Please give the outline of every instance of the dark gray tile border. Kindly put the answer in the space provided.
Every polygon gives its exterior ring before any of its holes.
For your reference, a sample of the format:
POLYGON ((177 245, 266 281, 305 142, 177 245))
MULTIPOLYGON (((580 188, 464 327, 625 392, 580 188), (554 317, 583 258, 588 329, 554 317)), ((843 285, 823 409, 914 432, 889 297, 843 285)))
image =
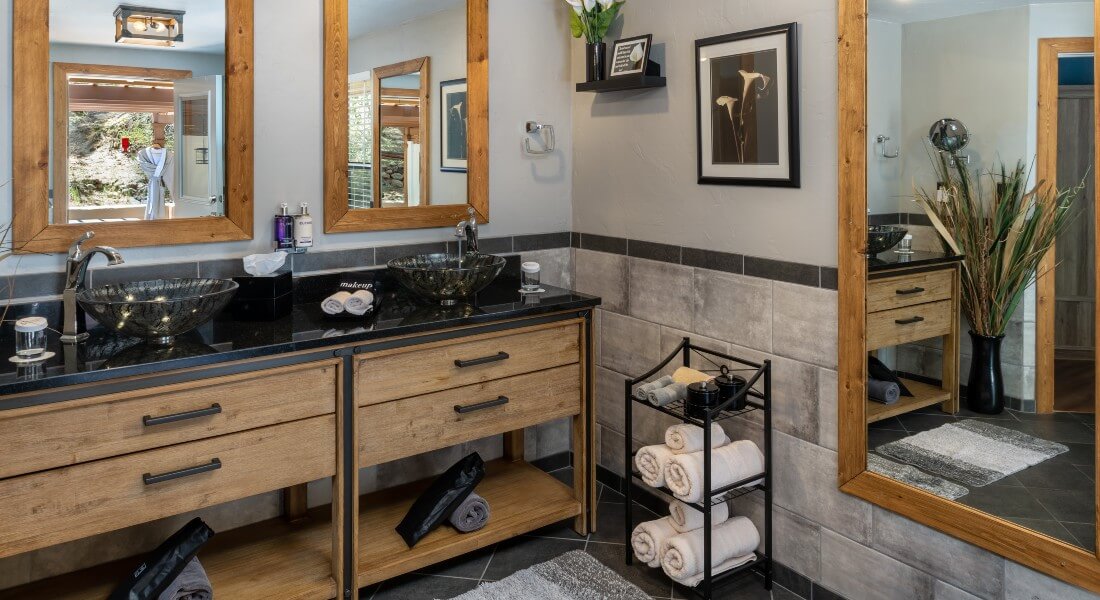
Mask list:
POLYGON ((55 272, 53 273, 39 273, 0 277, 0 304, 6 303, 8 299, 29 298, 61 295, 65 284, 65 277, 63 273, 55 272))
POLYGON ((745 256, 744 275, 815 287, 820 287, 820 267, 798 263, 755 257, 745 256))
POLYGON ((415 254, 420 254, 443 253, 447 251, 447 242, 439 242, 410 244, 391 246, 383 246, 375 248, 375 256, 376 264, 383 265, 394 259, 415 254))
POLYGON ((845 597, 819 585, 815 582, 813 585, 812 596, 813 600, 847 600, 845 597))
POLYGON ((521 235, 513 236, 513 252, 520 252, 550 249, 567 247, 571 241, 571 234, 568 232, 558 232, 556 233, 521 235))
POLYGON ((744 255, 728 253, 685 247, 682 250, 682 264, 693 267, 739 274, 744 274, 744 255))
POLYGON ((344 250, 299 254, 291 255, 294 273, 304 273, 329 270, 344 269, 360 269, 369 268, 376 265, 375 254, 376 248, 360 248, 344 250))
MULTIPOLYGON (((485 238, 479 240, 479 248, 480 252, 494 254, 504 254, 514 252, 514 242, 511 236, 505 237, 485 238)), ((563 247, 567 245, 568 239, 565 245, 555 247, 563 247)))
POLYGON ((834 291, 838 290, 838 269, 831 267, 820 267, 820 287, 825 289, 834 290, 834 291))
POLYGON ((872 226, 906 224, 904 213, 894 213, 870 214, 867 217, 867 224, 872 226))
POLYGON ((624 255, 627 254, 628 246, 627 239, 593 234, 586 234, 582 233, 580 236, 580 248, 588 250, 624 255))
POLYGON ((926 213, 907 213, 907 224, 913 226, 932 226, 931 220, 926 213))
POLYGON ((773 575, 775 583, 794 593, 799 597, 807 599, 811 598, 812 593, 813 583, 809 578, 788 567, 773 560, 773 575))
POLYGON ((570 237, 570 246, 573 248, 580 248, 581 234, 577 232, 571 232, 570 237))
POLYGON ((87 286, 98 286, 135 281, 142 281, 160 279, 193 278, 198 276, 198 262, 187 262, 185 263, 172 263, 149 265, 142 265, 129 267, 123 266, 110 266, 89 270, 89 279, 87 286))
POLYGON ((677 264, 681 264, 681 255, 682 247, 659 243, 649 242, 638 240, 628 240, 627 244, 628 256, 677 264))

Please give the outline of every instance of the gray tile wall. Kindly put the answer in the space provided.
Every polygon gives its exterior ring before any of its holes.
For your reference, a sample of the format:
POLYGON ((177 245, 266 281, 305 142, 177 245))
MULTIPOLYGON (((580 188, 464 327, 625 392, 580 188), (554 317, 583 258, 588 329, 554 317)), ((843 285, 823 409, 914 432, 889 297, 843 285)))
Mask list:
MULTIPOLYGON (((774 483, 776 557, 781 564, 812 581, 813 598, 845 597, 854 600, 935 600, 980 598, 986 600, 1053 600, 1097 597, 843 493, 837 489, 837 376, 836 372, 837 294, 833 290, 787 283, 780 277, 760 278, 722 267, 731 263, 712 256, 671 266, 668 252, 645 248, 661 262, 629 255, 625 246, 599 237, 587 249, 574 242, 574 277, 577 291, 601 295, 606 300, 599 313, 596 383, 598 459, 602 466, 622 475, 624 447, 623 380, 652 368, 686 334, 696 343, 752 359, 773 359, 775 388, 774 483)), ((630 444, 635 447, 658 440, 668 420, 655 411, 637 410, 630 444)), ((723 423, 731 437, 762 441, 761 422, 757 412, 723 423)), ((757 494, 740 498, 734 509, 759 521, 763 502, 757 494)))

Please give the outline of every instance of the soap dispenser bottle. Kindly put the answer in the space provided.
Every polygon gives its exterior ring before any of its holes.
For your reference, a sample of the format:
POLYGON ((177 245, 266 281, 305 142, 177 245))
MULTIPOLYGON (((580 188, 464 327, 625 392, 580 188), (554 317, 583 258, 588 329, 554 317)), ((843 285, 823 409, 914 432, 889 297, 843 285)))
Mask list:
POLYGON ((305 249, 313 246, 313 219, 309 213, 308 204, 304 202, 300 204, 300 213, 294 217, 293 231, 294 245, 295 249, 305 249))
POLYGON ((276 249, 281 250, 292 250, 294 247, 294 219, 289 213, 289 208, 287 203, 280 204, 280 213, 275 216, 274 221, 274 234, 276 249))

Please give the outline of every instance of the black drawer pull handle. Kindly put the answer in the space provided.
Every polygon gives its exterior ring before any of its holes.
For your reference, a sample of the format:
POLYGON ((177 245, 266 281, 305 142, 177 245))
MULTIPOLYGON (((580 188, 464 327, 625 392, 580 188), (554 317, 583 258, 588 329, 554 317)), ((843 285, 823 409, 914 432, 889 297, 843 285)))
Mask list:
POLYGON ((222 412, 222 408, 219 403, 214 403, 208 408, 155 417, 147 415, 142 418, 143 425, 148 427, 182 421, 197 418, 215 415, 222 412))
POLYGON ((926 291, 925 288, 918 287, 914 287, 909 289, 902 289, 896 290, 896 294, 904 296, 909 295, 918 294, 926 291))
POLYGON ((156 475, 147 473, 142 476, 145 485, 151 485, 196 475, 220 469, 222 466, 220 459, 214 458, 207 464, 156 475))
POLYGON ((919 323, 924 321, 925 319, 924 317, 917 316, 907 319, 899 319, 894 321, 898 325, 909 325, 919 323))
POLYGON ((499 396, 497 399, 475 404, 464 406, 455 404, 454 409, 457 414, 465 414, 504 405, 509 403, 509 398, 505 396, 499 396))
POLYGON ((457 359, 453 362, 457 367, 462 368, 502 361, 511 357, 508 353, 501 351, 495 355, 473 359, 465 360, 457 359))

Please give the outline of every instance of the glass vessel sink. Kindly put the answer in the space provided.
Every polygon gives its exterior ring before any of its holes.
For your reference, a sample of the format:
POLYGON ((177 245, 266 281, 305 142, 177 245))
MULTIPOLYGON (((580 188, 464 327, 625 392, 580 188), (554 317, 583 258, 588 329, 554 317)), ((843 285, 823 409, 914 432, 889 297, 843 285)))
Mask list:
POLYGON ((879 226, 868 226, 867 233, 868 238, 867 253, 870 257, 891 249, 900 243, 904 237, 908 232, 907 228, 891 225, 881 225, 879 226))
POLYGON ((106 328, 126 335, 145 339, 152 344, 170 345, 176 336, 188 332, 213 319, 230 302, 239 285, 232 280, 210 279, 170 279, 114 284, 81 290, 77 295, 77 301, 82 308, 106 328))
POLYGON ((462 299, 468 298, 488 286, 500 273, 506 262, 503 257, 485 254, 472 253, 462 256, 443 254, 435 254, 408 256, 389 261, 388 268, 402 286, 418 295, 438 302, 444 306, 452 306, 462 299))

